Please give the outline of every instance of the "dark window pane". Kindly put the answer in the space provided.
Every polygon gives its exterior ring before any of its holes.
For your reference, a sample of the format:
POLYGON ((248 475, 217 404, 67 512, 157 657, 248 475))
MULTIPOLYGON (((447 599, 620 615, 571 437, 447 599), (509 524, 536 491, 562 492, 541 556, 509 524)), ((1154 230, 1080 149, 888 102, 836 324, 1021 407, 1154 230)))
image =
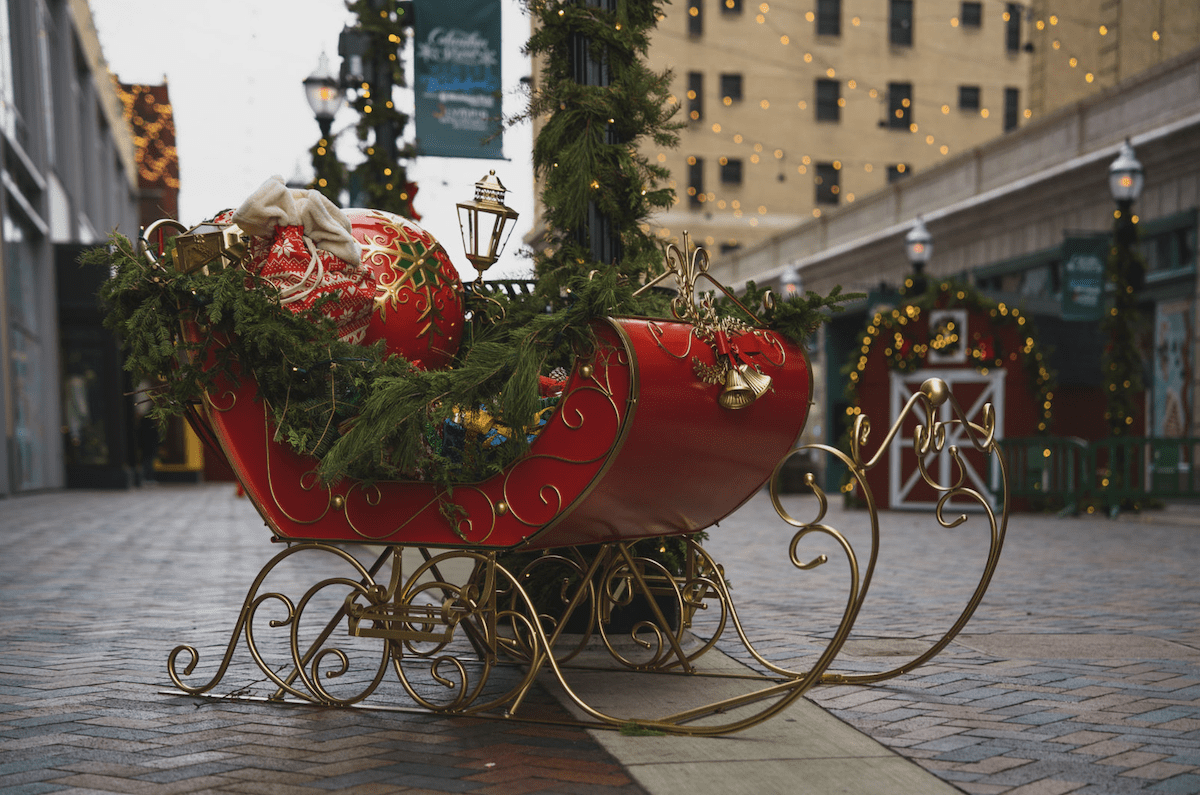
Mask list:
POLYGON ((896 164, 887 166, 887 180, 889 184, 897 181, 909 175, 911 169, 905 164, 896 164))
POLYGON ((907 130, 913 122, 912 105, 912 85, 908 83, 889 83, 888 90, 889 114, 888 124, 890 128, 907 130))
POLYGON ((1017 128, 1019 123, 1019 90, 1016 88, 1005 88, 1004 121, 1004 131, 1006 132, 1017 128))
POLYGON ((737 102, 743 100, 743 79, 741 74, 722 74, 720 77, 720 90, 722 98, 729 98, 732 102, 737 102))
POLYGON ((700 36, 703 32, 703 9, 701 4, 701 0, 688 0, 687 7, 687 23, 688 27, 687 31, 690 36, 700 36))
POLYGON ((687 94, 688 102, 688 118, 693 121, 698 121, 702 119, 704 115, 703 110, 703 73, 697 72, 688 72, 688 90, 687 94))
POLYGON ((911 46, 913 42, 913 0, 890 0, 889 13, 889 40, 892 45, 903 46, 911 46))
POLYGON ((839 36, 841 31, 841 0, 818 0, 816 12, 816 31, 818 35, 839 36))
POLYGON ((836 122, 840 120, 840 108, 839 104, 840 94, 840 81, 823 79, 817 79, 816 84, 816 120, 821 121, 829 121, 836 122))
POLYGON ((720 167, 720 179, 723 184, 742 184, 743 180, 743 163, 741 159, 735 159, 731 158, 724 161, 720 167))
POLYGON ((965 27, 980 27, 982 23, 982 2, 963 2, 961 9, 961 24, 965 27))
POLYGON ((704 187, 704 162, 703 158, 689 157, 688 182, 688 187, 687 191, 689 199, 689 206, 694 207, 699 207, 702 203, 701 196, 705 194, 704 187))
POLYGON ((1007 19, 1005 32, 1006 42, 1006 48, 1008 52, 1018 52, 1021 44, 1021 31, 1020 26, 1021 6, 1009 2, 1006 6, 1006 15, 1007 19))
POLYGON ((831 163, 817 163, 817 171, 815 179, 816 187, 816 204, 837 204, 840 192, 839 177, 839 170, 831 163))
POLYGON ((958 105, 961 110, 978 110, 980 107, 980 88, 977 86, 967 86, 963 85, 959 87, 959 98, 958 105))

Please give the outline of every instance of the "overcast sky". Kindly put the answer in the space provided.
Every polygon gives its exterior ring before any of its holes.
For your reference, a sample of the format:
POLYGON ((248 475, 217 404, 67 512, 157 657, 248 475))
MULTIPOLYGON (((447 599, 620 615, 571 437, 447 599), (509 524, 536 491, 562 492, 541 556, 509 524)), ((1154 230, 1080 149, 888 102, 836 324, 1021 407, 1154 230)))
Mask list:
MULTIPOLYGON (((336 72, 338 34, 352 18, 340 0, 89 0, 106 60, 119 79, 126 83, 168 83, 175 116, 181 174, 180 221, 192 225, 223 209, 236 206, 264 180, 276 173, 288 179, 298 172, 311 177, 308 149, 319 138, 319 129, 304 96, 302 80, 315 70, 320 53, 325 50, 336 72)), ((514 256, 534 216, 530 129, 525 124, 506 133, 504 149, 508 161, 431 157, 419 158, 409 165, 409 177, 420 186, 415 205, 423 226, 442 242, 464 279, 476 276, 463 254, 454 204, 472 197, 474 182, 493 168, 510 191, 507 203, 522 214, 506 251, 487 277, 519 276, 531 269, 528 261, 514 256)), ((521 0, 503 0, 503 73, 506 116, 521 111, 524 101, 517 92, 520 78, 529 74, 529 61, 520 53, 529 33, 529 17, 522 12, 521 0)), ((353 163, 359 158, 353 128, 358 115, 344 108, 334 121, 333 131, 342 132, 337 149, 344 162, 353 163)), ((412 112, 411 91, 396 92, 400 108, 412 112)), ((403 51, 411 79, 412 44, 403 51)), ((405 136, 415 137, 412 121, 405 136)))

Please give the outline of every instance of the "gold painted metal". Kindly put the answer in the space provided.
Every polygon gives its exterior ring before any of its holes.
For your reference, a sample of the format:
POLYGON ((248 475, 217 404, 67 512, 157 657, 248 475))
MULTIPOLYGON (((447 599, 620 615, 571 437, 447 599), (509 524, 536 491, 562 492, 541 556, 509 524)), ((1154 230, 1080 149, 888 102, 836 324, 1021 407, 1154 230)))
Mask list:
POLYGON ((798 573, 827 564, 827 555, 805 556, 801 550, 815 537, 831 538, 846 560, 849 573, 838 625, 813 661, 797 671, 771 662, 755 647, 737 611, 720 564, 689 538, 682 572, 677 574, 624 542, 603 544, 592 553, 577 549, 543 553, 519 571, 509 571, 492 551, 461 549, 438 552, 420 548, 416 565, 406 570, 405 547, 387 546, 370 568, 344 548, 309 541, 286 548, 264 567, 248 591, 223 657, 208 682, 185 684, 201 659, 195 647, 178 645, 168 657, 168 673, 179 690, 196 695, 208 693, 224 678, 244 634, 252 661, 275 689, 271 701, 294 699, 337 707, 357 704, 374 695, 392 702, 399 698, 429 712, 539 719, 524 703, 537 674, 546 674, 582 716, 571 724, 613 729, 630 724, 676 734, 704 736, 736 732, 773 717, 818 683, 870 684, 910 672, 946 647, 976 611, 997 566, 1008 520, 1007 471, 995 441, 995 414, 989 404, 978 422, 967 417, 943 381, 931 378, 909 399, 875 452, 868 455, 869 422, 859 417, 848 453, 823 445, 798 446, 779 462, 770 481, 770 497, 779 517, 794 530, 787 547, 788 560, 798 573), (935 517, 943 528, 957 527, 968 520, 965 514, 948 518, 946 511, 956 497, 979 505, 991 538, 981 580, 957 619, 925 653, 881 673, 839 674, 832 668, 863 606, 878 559, 880 515, 865 476, 897 438, 903 422, 924 415, 912 439, 923 479, 940 494, 935 517), (845 464, 867 507, 871 542, 863 564, 846 536, 825 522, 829 499, 810 474, 805 481, 817 499, 816 516, 807 521, 795 518, 783 506, 779 492, 780 472, 790 456, 815 448, 845 464), (587 692, 580 671, 594 678, 598 659, 606 661, 610 677, 653 674, 684 677, 701 702, 708 677, 745 682, 745 693, 668 712, 643 703, 630 713, 612 714, 587 692), (997 507, 967 483, 961 451, 947 443, 949 427, 962 426, 972 447, 995 460, 1003 486, 997 507), (314 582, 299 599, 262 588, 271 573, 310 559, 345 572, 292 580, 314 582), (704 656, 720 642, 742 644, 761 672, 747 675, 707 673, 704 656), (949 455, 957 468, 948 485, 934 481, 925 461, 936 454, 949 455), (617 616, 641 599, 646 611, 625 630, 617 630, 617 616), (258 640, 262 626, 284 633, 283 644, 258 640), (695 620, 702 611, 712 614, 705 638, 698 637, 695 620), (315 635, 306 630, 310 610, 325 628, 315 635), (953 418, 939 421, 935 410, 949 403, 953 418), (399 686, 387 690, 388 671, 399 686))
POLYGON ((175 238, 175 246, 171 255, 173 267, 178 271, 185 274, 201 271, 207 276, 211 270, 218 270, 237 265, 247 253, 248 237, 237 225, 204 223, 187 230, 175 238))
MULTIPOLYGON (((697 286, 701 279, 707 280, 760 327, 764 325, 754 313, 745 307, 735 295, 708 273, 710 261, 707 251, 701 247, 692 248, 689 235, 684 231, 682 250, 674 244, 668 245, 665 252, 666 268, 664 272, 636 291, 635 295, 641 294, 671 277, 675 279, 677 292, 671 303, 673 313, 677 319, 692 324, 692 335, 709 344, 715 354, 715 364, 709 366, 693 356, 693 369, 698 379, 711 384, 721 384, 723 388, 718 397, 718 404, 724 408, 734 410, 748 407, 769 390, 772 378, 750 363, 737 361, 740 357, 730 340, 741 335, 755 333, 754 327, 732 316, 718 314, 714 306, 712 292, 697 298, 697 286)), ((774 307, 774 297, 768 292, 764 297, 764 309, 774 307)), ((663 349, 660 332, 655 338, 663 349)), ((676 358, 684 358, 686 353, 682 356, 671 353, 676 358)), ((692 348, 690 336, 688 350, 692 348)))

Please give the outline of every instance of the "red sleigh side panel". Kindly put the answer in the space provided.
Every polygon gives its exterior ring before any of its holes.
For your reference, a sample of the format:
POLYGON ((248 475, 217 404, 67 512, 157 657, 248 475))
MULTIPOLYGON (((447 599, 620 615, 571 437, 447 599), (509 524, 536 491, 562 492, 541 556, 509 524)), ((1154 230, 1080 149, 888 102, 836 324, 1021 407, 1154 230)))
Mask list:
POLYGON ((424 482, 386 482, 367 487, 349 481, 326 486, 315 477, 315 462, 272 440, 274 429, 250 379, 243 379, 239 387, 210 395, 207 414, 214 434, 266 524, 282 539, 484 548, 524 546, 535 548, 694 532, 726 516, 759 489, 802 430, 810 397, 811 375, 802 350, 767 331, 744 336, 740 342, 773 381, 773 389, 747 408, 732 411, 717 404, 720 387, 697 380, 692 359, 711 365, 715 355, 687 323, 643 319, 618 319, 596 325, 599 345, 591 357, 578 361, 554 413, 529 451, 500 474, 482 482, 454 486, 452 498, 468 515, 453 526, 439 512, 440 487, 424 482))

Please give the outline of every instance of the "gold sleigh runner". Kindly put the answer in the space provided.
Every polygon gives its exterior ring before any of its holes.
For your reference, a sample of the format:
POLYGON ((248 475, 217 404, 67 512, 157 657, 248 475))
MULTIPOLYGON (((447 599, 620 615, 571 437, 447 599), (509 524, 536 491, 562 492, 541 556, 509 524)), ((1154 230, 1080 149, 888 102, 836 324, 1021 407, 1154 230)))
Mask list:
MULTIPOLYGON (((821 536, 844 556, 848 572, 837 627, 818 629, 825 647, 798 669, 774 663, 758 650, 738 613, 721 565, 694 539, 696 527, 674 528, 670 535, 686 533, 683 564, 674 570, 641 551, 655 536, 519 554, 476 544, 449 548, 386 541, 370 546, 315 540, 293 541, 266 564, 251 584, 220 662, 201 667, 201 653, 184 644, 170 652, 167 671, 176 687, 188 694, 346 707, 365 703, 393 709, 542 720, 540 707, 526 698, 536 682, 555 690, 580 725, 713 736, 743 730, 779 713, 813 686, 823 683, 870 684, 908 673, 940 653, 964 627, 980 603, 998 563, 1008 520, 1008 478, 995 436, 995 416, 989 403, 978 421, 966 416, 942 379, 930 378, 911 396, 872 453, 869 448, 870 423, 858 415, 847 452, 822 444, 794 447, 776 463, 767 483, 776 514, 790 529, 780 538, 797 578, 829 561, 825 555, 807 557, 806 550, 821 536), (987 525, 988 553, 977 586, 951 626, 926 651, 886 671, 867 674, 838 673, 835 664, 864 605, 876 568, 880 545, 880 514, 866 478, 914 422, 911 442, 920 477, 938 495, 933 520, 946 529, 968 522, 987 525), (828 497, 810 473, 803 481, 814 497, 815 516, 793 517, 780 497, 782 471, 790 458, 815 451, 842 463, 864 503, 870 549, 857 552, 844 533, 826 523, 828 497), (653 685, 663 707, 641 698, 636 712, 619 711, 607 698, 620 671, 661 676, 653 685), (947 440, 968 439, 972 455, 988 458, 1000 476, 995 502, 971 486, 963 451, 947 440), (231 669, 243 639, 256 668, 254 681, 219 696, 214 693, 231 669), (739 644, 756 669, 732 668, 717 644, 739 644), (929 464, 942 455, 952 460, 950 482, 938 483, 929 464), (271 586, 277 579, 300 584, 297 598, 271 586)), ((697 383, 724 386, 712 391, 726 416, 738 415, 773 386, 756 361, 774 358, 768 333, 719 321, 702 302, 685 300, 675 307, 676 320, 692 324, 685 350, 662 350, 690 368, 697 383), (766 354, 740 357, 731 336, 760 334, 766 354)), ((729 293, 707 275, 707 256, 701 252, 689 259, 676 250, 667 260, 683 296, 691 296, 702 279, 729 293)), ((592 366, 585 363, 583 378, 593 378, 592 366)))

